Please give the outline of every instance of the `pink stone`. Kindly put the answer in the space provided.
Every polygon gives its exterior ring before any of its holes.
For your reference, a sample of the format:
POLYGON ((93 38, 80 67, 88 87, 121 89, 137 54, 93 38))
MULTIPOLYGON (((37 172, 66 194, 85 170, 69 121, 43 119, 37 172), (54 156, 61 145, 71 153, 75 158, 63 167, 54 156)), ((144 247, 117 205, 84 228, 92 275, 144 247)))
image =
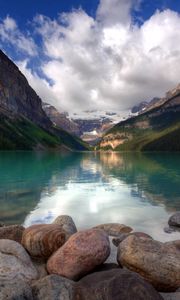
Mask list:
POLYGON ((82 231, 75 234, 71 236, 67 242, 50 257, 47 263, 47 269, 50 274, 57 274, 66 277, 70 279, 76 280, 85 275, 92 270, 97 266, 101 264, 106 260, 110 253, 110 244, 108 236, 104 231, 97 229, 89 229, 91 230, 82 231))

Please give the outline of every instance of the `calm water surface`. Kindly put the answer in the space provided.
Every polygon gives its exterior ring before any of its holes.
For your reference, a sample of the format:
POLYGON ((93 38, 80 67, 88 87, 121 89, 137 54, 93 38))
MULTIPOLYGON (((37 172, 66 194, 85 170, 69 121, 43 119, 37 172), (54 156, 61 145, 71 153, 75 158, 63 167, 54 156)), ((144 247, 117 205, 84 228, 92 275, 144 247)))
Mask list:
POLYGON ((115 153, 89 154, 52 154, 24 152, 0 152, 0 221, 9 224, 19 223, 28 226, 35 223, 51 223, 55 217, 61 214, 68 214, 72 216, 79 229, 84 229, 101 223, 112 222, 117 222, 126 224, 131 226, 136 230, 140 230, 150 234, 156 239, 164 241, 176 239, 180 237, 179 232, 169 234, 164 232, 164 228, 167 224, 168 219, 171 214, 180 209, 180 154, 136 154, 128 153, 120 154, 115 153))

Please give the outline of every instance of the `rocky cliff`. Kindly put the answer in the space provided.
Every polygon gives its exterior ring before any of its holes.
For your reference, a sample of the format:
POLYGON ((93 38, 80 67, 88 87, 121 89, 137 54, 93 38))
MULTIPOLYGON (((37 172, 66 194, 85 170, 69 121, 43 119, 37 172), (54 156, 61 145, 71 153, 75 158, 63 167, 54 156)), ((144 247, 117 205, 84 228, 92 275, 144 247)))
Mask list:
POLYGON ((69 134, 61 128, 55 126, 45 113, 42 107, 42 102, 40 98, 30 86, 24 75, 20 71, 16 65, 0 50, 0 149, 7 150, 15 149, 24 150, 54 148, 61 148, 65 146, 66 148, 76 150, 83 150, 87 147, 78 139, 69 134))
POLYGON ((0 107, 1 111, 7 111, 12 114, 18 114, 24 116, 36 124, 46 128, 51 125, 51 123, 42 108, 42 101, 32 88, 29 86, 28 82, 25 77, 14 63, 0 50, 0 107))
POLYGON ((80 137, 81 135, 81 133, 78 124, 76 124, 72 119, 71 121, 68 117, 68 114, 63 112, 59 112, 55 107, 49 104, 45 103, 43 103, 43 110, 44 110, 46 114, 49 118, 56 126, 60 127, 68 132, 76 135, 80 137))

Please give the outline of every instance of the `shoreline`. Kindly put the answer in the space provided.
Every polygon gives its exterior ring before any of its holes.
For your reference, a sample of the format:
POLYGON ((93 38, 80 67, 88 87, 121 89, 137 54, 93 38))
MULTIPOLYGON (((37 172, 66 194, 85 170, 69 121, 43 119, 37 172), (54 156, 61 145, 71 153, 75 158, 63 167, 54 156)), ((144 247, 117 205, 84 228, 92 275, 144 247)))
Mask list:
MULTIPOLYGON (((26 228, 20 225, 13 225, 0 227, 0 255, 2 258, 0 261, 0 271, 8 262, 10 252, 15 262, 10 270, 5 268, 3 278, 0 273, 0 285, 4 284, 4 288, 0 292, 0 297, 2 293, 12 293, 11 288, 8 282, 11 281, 13 285, 13 293, 18 293, 17 277, 27 287, 22 291, 32 296, 20 299, 30 299, 41 300, 41 293, 46 291, 47 285, 51 283, 51 293, 61 293, 58 289, 53 280, 58 281, 63 290, 64 285, 69 285, 68 291, 73 290, 73 297, 68 296, 63 299, 72 300, 80 299, 91 300, 86 294, 92 295, 96 286, 103 286, 104 282, 104 276, 109 278, 108 289, 109 299, 115 300, 120 298, 112 298, 113 293, 109 286, 110 282, 122 281, 125 289, 126 284, 123 280, 124 276, 137 287, 143 286, 144 293, 147 293, 147 297, 154 294, 153 299, 177 299, 173 297, 179 297, 180 278, 178 276, 180 273, 180 240, 173 241, 164 243, 153 240, 153 238, 145 233, 133 231, 133 228, 119 223, 110 223, 102 224, 86 230, 78 231, 72 217, 63 215, 56 218, 53 223, 33 225, 26 228), (164 263, 159 265, 160 256, 164 263), (148 276, 149 271, 151 274, 151 280, 148 276), (117 261, 114 257, 117 252, 117 261), (166 271, 168 265, 169 275, 166 271), (88 286, 83 284, 88 281, 88 286), (171 252, 171 258, 167 255, 171 252), (79 289, 81 294, 79 299, 79 289), (94 282, 93 286, 90 285, 94 282)), ((169 219, 169 226, 174 222, 179 222, 180 213, 177 213, 169 219)), ((103 288, 93 298, 100 295, 103 297, 103 288)), ((126 295, 134 297, 130 290, 126 295)), ((55 297, 46 299, 62 299, 55 297)), ((116 290, 120 290, 119 285, 116 290)))

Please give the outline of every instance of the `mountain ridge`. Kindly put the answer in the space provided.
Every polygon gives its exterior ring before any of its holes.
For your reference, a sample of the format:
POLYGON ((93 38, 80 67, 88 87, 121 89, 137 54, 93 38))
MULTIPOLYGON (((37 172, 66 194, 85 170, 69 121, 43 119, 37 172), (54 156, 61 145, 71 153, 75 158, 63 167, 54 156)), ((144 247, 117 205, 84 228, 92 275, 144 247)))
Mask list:
POLYGON ((0 137, 0 150, 32 150, 59 149, 63 148, 80 151, 88 149, 87 145, 79 139, 68 133, 59 127, 54 125, 43 110, 42 105, 42 100, 31 87, 25 77, 14 63, 0 50, 0 130, 1 128, 0 137))
POLYGON ((166 95, 166 97, 160 99, 158 103, 150 109, 146 111, 117 124, 110 130, 105 134, 96 149, 108 151, 180 151, 180 143, 178 142, 180 139, 180 95, 179 84, 178 87, 171 92, 169 91, 166 95))

